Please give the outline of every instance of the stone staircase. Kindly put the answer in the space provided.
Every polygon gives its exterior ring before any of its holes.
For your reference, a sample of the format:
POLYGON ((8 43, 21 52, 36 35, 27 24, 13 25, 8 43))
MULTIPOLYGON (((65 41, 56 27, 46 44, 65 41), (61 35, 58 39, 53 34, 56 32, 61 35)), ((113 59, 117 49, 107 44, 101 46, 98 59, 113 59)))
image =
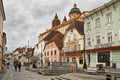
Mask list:
POLYGON ((53 77, 55 78, 51 78, 51 80, 72 80, 72 79, 61 77, 53 77))
POLYGON ((66 73, 68 73, 68 71, 63 70, 51 69, 40 69, 39 68, 38 73, 44 75, 49 75, 54 76, 66 73))

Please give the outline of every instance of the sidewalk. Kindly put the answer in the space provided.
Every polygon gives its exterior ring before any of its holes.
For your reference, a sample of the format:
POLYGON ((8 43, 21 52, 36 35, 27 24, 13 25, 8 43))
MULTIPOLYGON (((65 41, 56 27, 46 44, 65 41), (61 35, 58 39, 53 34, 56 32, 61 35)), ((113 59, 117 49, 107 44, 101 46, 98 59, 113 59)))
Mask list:
POLYGON ((1 71, 0 74, 0 80, 1 80, 7 71, 6 70, 5 68, 2 73, 1 71))
POLYGON ((10 68, 8 69, 7 69, 5 74, 3 76, 1 80, 14 80, 13 77, 14 79, 13 74, 13 72, 11 68, 10 68))
POLYGON ((103 75, 92 75, 81 73, 68 73, 66 74, 60 75, 60 77, 69 78, 73 80, 89 80, 87 79, 92 80, 105 80, 105 76, 103 75))

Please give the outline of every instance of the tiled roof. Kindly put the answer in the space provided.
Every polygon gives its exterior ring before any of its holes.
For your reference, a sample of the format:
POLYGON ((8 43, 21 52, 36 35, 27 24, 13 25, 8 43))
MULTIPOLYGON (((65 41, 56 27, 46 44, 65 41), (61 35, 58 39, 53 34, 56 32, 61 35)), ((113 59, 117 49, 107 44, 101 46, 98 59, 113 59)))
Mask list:
POLYGON ((61 50, 63 46, 63 39, 64 35, 62 33, 58 33, 46 43, 46 45, 52 42, 55 42, 56 46, 61 50))
POLYGON ((56 35, 56 34, 61 32, 55 30, 51 32, 42 40, 46 41, 50 40, 50 39, 56 35))
POLYGON ((71 29, 76 28, 76 30, 80 33, 78 34, 84 35, 84 22, 75 20, 69 25, 69 27, 65 30, 68 31, 71 29))

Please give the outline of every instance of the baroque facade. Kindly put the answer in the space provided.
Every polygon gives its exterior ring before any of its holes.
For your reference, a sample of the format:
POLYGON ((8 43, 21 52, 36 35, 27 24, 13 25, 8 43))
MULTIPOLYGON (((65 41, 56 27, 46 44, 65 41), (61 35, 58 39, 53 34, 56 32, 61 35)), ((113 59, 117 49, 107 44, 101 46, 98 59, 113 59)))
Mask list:
POLYGON ((43 65, 45 62, 45 58, 44 60, 45 56, 45 55, 44 51, 45 53, 44 49, 46 44, 49 40, 50 39, 55 36, 50 34, 52 34, 52 32, 57 31, 64 35, 65 35, 66 31, 66 30, 69 26, 74 20, 79 21, 83 21, 83 17, 86 15, 88 15, 86 14, 90 12, 86 11, 81 12, 79 9, 79 7, 78 9, 76 4, 74 4, 72 9, 70 10, 69 15, 70 19, 68 21, 65 16, 62 23, 61 22, 59 19, 58 15, 56 14, 52 22, 52 26, 51 29, 49 29, 44 32, 38 36, 38 45, 42 43, 43 43, 45 44, 41 46, 43 47, 39 47, 40 49, 40 53, 42 54, 42 58, 41 58, 43 62, 42 61, 43 65), (48 40, 45 40, 46 39, 48 40))

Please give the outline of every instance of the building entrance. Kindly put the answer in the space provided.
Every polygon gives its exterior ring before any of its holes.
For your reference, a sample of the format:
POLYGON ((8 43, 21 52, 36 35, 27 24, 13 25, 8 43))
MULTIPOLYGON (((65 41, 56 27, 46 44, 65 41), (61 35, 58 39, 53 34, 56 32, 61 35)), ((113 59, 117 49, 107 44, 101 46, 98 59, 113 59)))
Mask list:
POLYGON ((104 51, 102 52, 98 52, 98 62, 106 63, 106 66, 110 66, 110 51, 104 51))

